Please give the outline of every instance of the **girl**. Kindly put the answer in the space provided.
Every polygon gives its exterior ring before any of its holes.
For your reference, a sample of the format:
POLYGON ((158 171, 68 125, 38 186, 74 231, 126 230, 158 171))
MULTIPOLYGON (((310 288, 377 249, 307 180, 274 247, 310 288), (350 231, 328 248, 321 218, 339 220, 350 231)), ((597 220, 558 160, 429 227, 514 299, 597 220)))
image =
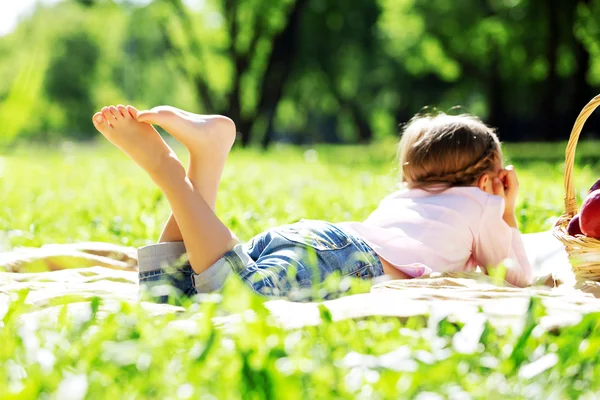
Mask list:
POLYGON ((304 220, 264 232, 243 245, 215 214, 216 195, 222 172, 236 133, 234 122, 224 116, 192 114, 172 107, 160 107, 140 112, 134 106, 105 107, 93 117, 95 127, 146 171, 166 196, 172 211, 158 243, 139 249, 139 276, 142 289, 166 283, 187 295, 218 290, 230 274, 237 274, 257 292, 267 295, 287 295, 292 287, 309 288, 335 271, 366 279, 387 275, 398 280, 425 276, 434 271, 472 271, 478 266, 485 272, 503 263, 506 268, 506 280, 516 286, 528 286, 532 275, 515 219, 515 203, 518 187, 516 172, 511 166, 503 169, 500 143, 494 131, 474 117, 441 115, 414 118, 406 127, 399 145, 401 180, 407 188, 388 195, 366 221, 333 224, 321 221, 304 220), (187 147, 190 153, 190 162, 187 174, 182 164, 151 124, 159 125, 187 147), (184 254, 189 262, 181 267, 172 267, 184 254))

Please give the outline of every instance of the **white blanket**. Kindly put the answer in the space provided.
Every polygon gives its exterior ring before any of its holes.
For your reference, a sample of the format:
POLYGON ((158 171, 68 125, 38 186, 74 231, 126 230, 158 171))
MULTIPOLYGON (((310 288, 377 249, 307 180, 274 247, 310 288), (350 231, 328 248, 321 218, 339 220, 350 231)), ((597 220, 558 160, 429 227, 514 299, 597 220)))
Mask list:
MULTIPOLYGON (((433 315, 440 318, 450 315, 464 321, 472 321, 483 314, 496 324, 518 326, 532 296, 539 296, 549 311, 543 322, 547 327, 575 323, 586 313, 600 310, 600 300, 593 297, 600 292, 597 282, 577 282, 571 272, 564 248, 549 232, 534 234, 524 235, 526 246, 539 283, 551 283, 546 286, 540 285, 525 289, 495 285, 483 274, 448 274, 421 279, 386 281, 375 284, 370 293, 348 296, 323 303, 331 312, 334 319, 354 318, 376 315, 394 316, 404 318, 419 315, 433 315), (546 278, 550 273, 563 284, 555 285, 555 280, 546 278)), ((76 245, 50 245, 37 249, 21 249, 0 255, 0 265, 11 272, 0 273, 0 317, 7 310, 10 297, 22 289, 28 289, 27 302, 46 315, 59 312, 60 306, 49 305, 69 295, 69 311, 74 312, 88 312, 87 299, 97 296, 104 300, 103 307, 110 307, 119 301, 138 302, 136 254, 135 249, 107 244, 83 243, 76 245), (45 270, 51 272, 15 272, 45 270), (72 301, 74 294, 80 301, 72 301)), ((318 303, 294 303, 283 300, 272 300, 265 304, 283 325, 290 328, 319 323, 320 315, 318 303)), ((180 307, 142 302, 143 307, 153 314, 160 314, 179 311, 180 307)))

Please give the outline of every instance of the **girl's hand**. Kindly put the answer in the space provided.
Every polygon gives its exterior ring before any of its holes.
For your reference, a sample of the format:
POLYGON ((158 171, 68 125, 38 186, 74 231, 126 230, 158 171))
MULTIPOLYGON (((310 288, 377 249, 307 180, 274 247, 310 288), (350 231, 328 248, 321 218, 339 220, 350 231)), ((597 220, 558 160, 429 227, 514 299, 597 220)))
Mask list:
POLYGON ((515 212, 516 199, 519 187, 519 184, 516 172, 513 166, 511 165, 503 169, 494 180, 493 189, 494 187, 494 194, 502 197, 505 201, 505 210, 503 218, 508 225, 512 227, 517 227, 515 212))

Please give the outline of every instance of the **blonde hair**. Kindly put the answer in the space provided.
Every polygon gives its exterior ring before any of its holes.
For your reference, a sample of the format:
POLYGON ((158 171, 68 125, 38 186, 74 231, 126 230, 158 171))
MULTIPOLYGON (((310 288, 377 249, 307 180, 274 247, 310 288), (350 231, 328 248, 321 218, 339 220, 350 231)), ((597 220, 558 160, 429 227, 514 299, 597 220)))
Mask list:
POLYGON ((459 186, 472 186, 484 173, 493 171, 502 158, 501 146, 498 138, 493 129, 487 126, 477 118, 468 114, 456 116, 448 115, 442 113, 437 115, 419 116, 414 117, 406 126, 399 144, 398 151, 400 167, 400 181, 406 183, 409 188, 416 188, 428 190, 444 190, 450 187, 459 186))

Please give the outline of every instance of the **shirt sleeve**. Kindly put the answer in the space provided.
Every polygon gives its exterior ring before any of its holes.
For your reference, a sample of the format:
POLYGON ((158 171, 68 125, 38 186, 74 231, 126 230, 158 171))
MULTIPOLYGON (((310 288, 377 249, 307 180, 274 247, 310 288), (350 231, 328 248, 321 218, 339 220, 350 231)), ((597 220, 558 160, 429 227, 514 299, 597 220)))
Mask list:
POLYGON ((526 254, 522 238, 518 229, 510 227, 502 218, 504 207, 504 199, 498 196, 489 196, 484 208, 483 215, 479 227, 479 231, 475 233, 474 258, 478 265, 485 271, 502 264, 507 268, 505 280, 516 286, 522 287, 529 286, 532 282, 532 269, 526 254))

